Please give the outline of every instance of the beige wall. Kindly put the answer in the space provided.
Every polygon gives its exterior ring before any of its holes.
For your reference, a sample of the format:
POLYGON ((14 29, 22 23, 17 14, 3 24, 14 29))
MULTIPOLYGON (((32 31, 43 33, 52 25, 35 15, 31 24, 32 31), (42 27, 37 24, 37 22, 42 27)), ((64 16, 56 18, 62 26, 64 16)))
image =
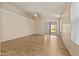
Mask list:
POLYGON ((33 20, 23 17, 16 16, 8 13, 2 12, 2 20, 1 18, 2 22, 2 26, 3 40, 2 41, 8 40, 15 39, 19 37, 27 36, 33 34, 33 20), (5 17, 4 18, 4 16, 5 16, 5 17))
POLYGON ((73 55, 79 55, 79 46, 72 41, 71 38, 72 33, 71 35, 71 33, 72 27, 70 15, 71 16, 70 10, 71 12, 70 8, 71 8, 69 4, 65 9, 63 14, 61 18, 61 24, 62 22, 61 30, 62 34, 61 32, 62 39, 68 49, 72 56, 73 55), (71 29, 70 30, 70 28, 71 28, 71 29))
MULTIPOLYGON (((28 36, 28 35, 34 34, 34 21, 32 19, 30 19, 22 15, 23 11, 20 10, 19 12, 19 9, 13 6, 9 5, 8 6, 6 5, 6 8, 0 8, 0 10, 2 13, 1 13, 1 19, 0 20, 1 20, 1 23, 0 24, 1 24, 1 27, 0 28, 2 29, 2 38, 3 38, 2 41, 12 40, 12 39, 16 39, 16 38, 23 37, 23 36, 28 36), (11 6, 11 8, 9 6, 11 6), (5 9, 8 8, 8 9, 5 9), (11 9, 11 8, 13 8, 11 9), (16 9, 14 10, 14 9, 16 9), (2 28, 1 27, 2 27, 2 28)), ((5 4, 3 4, 3 7, 5 4)))
POLYGON ((2 35, 1 26, 1 10, 0 13, 0 43, 2 39, 2 35))

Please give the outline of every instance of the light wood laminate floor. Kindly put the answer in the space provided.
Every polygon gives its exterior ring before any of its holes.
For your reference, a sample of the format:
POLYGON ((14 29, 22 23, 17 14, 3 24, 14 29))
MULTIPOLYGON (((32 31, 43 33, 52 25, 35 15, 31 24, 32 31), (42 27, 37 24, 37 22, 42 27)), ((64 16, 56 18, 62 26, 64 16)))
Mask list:
POLYGON ((6 41, 1 43, 1 55, 4 56, 2 55, 7 56, 11 55, 14 56, 70 56, 70 54, 64 44, 60 38, 61 37, 57 37, 52 35, 53 36, 47 35, 43 36, 45 35, 31 35, 31 36, 19 38, 17 39, 6 41))

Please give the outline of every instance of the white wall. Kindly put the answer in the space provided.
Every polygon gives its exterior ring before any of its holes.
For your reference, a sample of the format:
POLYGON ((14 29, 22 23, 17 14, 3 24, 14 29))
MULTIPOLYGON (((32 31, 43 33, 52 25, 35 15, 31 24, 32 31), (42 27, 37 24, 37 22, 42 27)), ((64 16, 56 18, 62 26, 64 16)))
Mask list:
POLYGON ((14 39, 21 37, 30 35, 34 33, 34 28, 33 30, 34 25, 33 20, 29 19, 25 17, 19 16, 17 16, 14 14, 2 11, 2 15, 1 19, 2 23, 2 28, 3 38, 2 42, 3 41, 14 39))
POLYGON ((79 23, 79 3, 72 3, 71 10, 71 20, 72 24, 71 22, 72 26, 72 30, 71 35, 72 33, 71 38, 75 43, 79 44, 79 25, 78 27, 79 23))
POLYGON ((2 36, 2 41, 5 41, 15 39, 20 37, 27 36, 33 34, 34 34, 34 21, 33 20, 26 17, 21 13, 25 13, 23 11, 12 5, 7 3, 3 3, 0 9, 1 15, 0 22, 1 20, 0 27, 1 28, 0 31, 2 30, 2 34, 1 32, 0 35, 2 35, 0 38, 0 40, 2 36), (6 10, 6 8, 7 8, 7 9, 6 10), (11 8, 12 8, 12 9, 11 10, 11 8), (14 11, 15 11, 15 12, 14 13, 14 11), (17 12, 18 11, 20 12, 17 12))
MULTIPOLYGON (((72 10, 72 8, 70 9, 70 5, 67 6, 62 16, 61 21, 62 22, 62 36, 61 36, 64 43, 64 42, 67 48, 67 47, 71 55, 73 55, 73 56, 79 56, 79 46, 72 41, 72 38, 75 40, 76 38, 73 38, 75 35, 72 34, 75 34, 75 32, 73 31, 74 33, 72 33, 73 28, 72 27, 74 27, 75 30, 76 31, 76 28, 78 31, 77 32, 79 31, 76 27, 76 26, 78 26, 78 24, 75 25, 75 26, 72 24, 73 22, 71 21, 72 19, 70 17, 72 13, 70 14, 70 12, 72 10), (73 35, 73 36, 72 35, 73 35)), ((75 12, 75 11, 74 11, 75 12)), ((74 20, 74 19, 73 20, 74 20)), ((76 34, 77 35, 77 34, 76 34)))

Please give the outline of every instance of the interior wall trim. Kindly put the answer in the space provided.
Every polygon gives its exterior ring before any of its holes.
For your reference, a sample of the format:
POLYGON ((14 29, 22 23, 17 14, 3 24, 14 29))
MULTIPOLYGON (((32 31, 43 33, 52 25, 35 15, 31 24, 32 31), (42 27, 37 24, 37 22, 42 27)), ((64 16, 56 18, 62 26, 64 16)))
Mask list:
MULTIPOLYGON (((5 12, 9 14, 14 15, 18 17, 27 18, 27 17, 21 15, 14 12, 12 12, 3 8, 0 8, 1 13, 2 12, 5 12)), ((33 21, 32 18, 31 21, 33 21)), ((28 20, 30 19, 29 17, 28 20)))

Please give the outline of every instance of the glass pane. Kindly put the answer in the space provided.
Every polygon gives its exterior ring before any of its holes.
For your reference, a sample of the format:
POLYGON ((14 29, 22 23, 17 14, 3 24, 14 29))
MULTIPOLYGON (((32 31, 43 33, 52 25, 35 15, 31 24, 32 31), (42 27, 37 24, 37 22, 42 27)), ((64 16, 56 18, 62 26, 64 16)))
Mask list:
POLYGON ((56 25, 52 25, 51 23, 51 32, 56 32, 56 25))

